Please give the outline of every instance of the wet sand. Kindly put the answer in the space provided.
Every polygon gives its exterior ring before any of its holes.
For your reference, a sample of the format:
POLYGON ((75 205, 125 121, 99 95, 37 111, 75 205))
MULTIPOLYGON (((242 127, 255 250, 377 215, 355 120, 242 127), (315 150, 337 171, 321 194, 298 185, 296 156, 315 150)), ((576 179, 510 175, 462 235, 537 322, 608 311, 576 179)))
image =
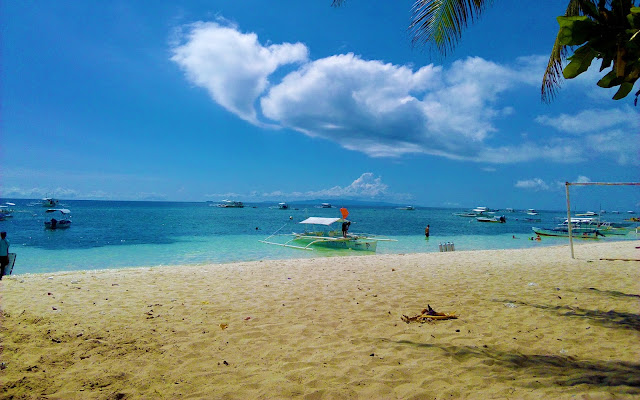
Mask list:
POLYGON ((316 399, 587 399, 639 398, 640 394, 640 262, 610 259, 640 259, 639 241, 577 244, 576 259, 571 259, 568 246, 535 249, 341 257, 168 267, 156 267, 9 276, 0 282, 2 369, 0 373, 0 398, 111 399, 133 398, 254 399, 289 398, 316 399), (406 324, 400 317, 418 315, 429 303, 436 311, 457 313, 458 319, 406 324))

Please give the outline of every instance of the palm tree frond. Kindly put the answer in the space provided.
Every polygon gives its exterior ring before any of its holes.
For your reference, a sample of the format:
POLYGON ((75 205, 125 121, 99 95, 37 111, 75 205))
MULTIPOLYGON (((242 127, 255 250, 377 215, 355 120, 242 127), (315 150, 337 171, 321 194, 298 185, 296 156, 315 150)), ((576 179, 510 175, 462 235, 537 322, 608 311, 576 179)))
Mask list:
MULTIPOLYGON (((560 45, 558 37, 556 37, 543 78, 541 90, 541 97, 543 102, 548 103, 554 98, 561 84, 564 79, 563 74, 563 65, 566 61, 569 50, 569 46, 560 45)), ((570 0, 564 15, 569 16, 592 15, 593 9, 597 6, 596 2, 605 0, 570 0)))
POLYGON ((462 31, 480 15, 494 0, 416 0, 412 8, 413 16, 409 29, 413 34, 412 43, 424 44, 431 43, 444 56, 449 50, 453 49, 461 37, 462 31))

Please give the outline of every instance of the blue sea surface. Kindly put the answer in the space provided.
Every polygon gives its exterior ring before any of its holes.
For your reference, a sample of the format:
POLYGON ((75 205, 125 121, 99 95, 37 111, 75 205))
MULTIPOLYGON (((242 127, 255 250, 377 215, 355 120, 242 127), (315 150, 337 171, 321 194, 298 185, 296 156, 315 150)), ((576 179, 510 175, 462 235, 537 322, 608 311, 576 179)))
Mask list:
MULTIPOLYGON (((268 204, 246 204, 245 208, 220 208, 201 202, 64 201, 58 206, 71 209, 73 221, 70 228, 62 230, 44 230, 46 207, 32 204, 33 200, 6 200, 15 203, 13 217, 0 222, 0 230, 7 232, 11 246, 10 251, 18 254, 14 274, 147 266, 229 262, 363 254, 367 253, 344 250, 305 251, 265 244, 258 241, 274 233, 289 233, 302 230, 297 223, 310 216, 340 217, 339 208, 324 209, 313 206, 291 204, 289 210, 280 210, 268 204)), ((452 215, 467 209, 433 208, 417 208, 413 211, 384 207, 350 206, 348 218, 353 221, 349 232, 380 235, 396 241, 378 242, 377 254, 438 252, 440 243, 454 242, 456 251, 472 250, 524 248, 567 244, 569 239, 546 237, 539 241, 532 241, 531 226, 552 227, 566 218, 566 211, 540 211, 541 222, 530 222, 525 212, 499 212, 495 215, 506 215, 506 224, 476 222, 476 218, 468 218, 452 215), (425 240, 424 229, 429 223, 431 236, 425 240)), ((634 230, 625 236, 605 237, 599 241, 638 239, 634 230)), ((619 222, 630 216, 626 214, 605 214, 608 221, 619 222)), ((281 242, 287 239, 275 238, 281 242)))

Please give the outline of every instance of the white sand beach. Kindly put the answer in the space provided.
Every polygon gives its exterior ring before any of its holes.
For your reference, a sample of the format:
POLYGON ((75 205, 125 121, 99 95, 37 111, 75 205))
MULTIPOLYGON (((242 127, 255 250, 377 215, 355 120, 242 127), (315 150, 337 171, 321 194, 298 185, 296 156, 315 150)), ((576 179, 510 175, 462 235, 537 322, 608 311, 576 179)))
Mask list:
POLYGON ((339 257, 222 264, 140 268, 8 276, 0 282, 1 310, 1 344, 0 399, 136 399, 265 399, 280 398, 329 399, 616 399, 640 397, 640 261, 640 253, 638 240, 576 245, 576 259, 571 259, 568 246, 533 249, 339 257), (458 319, 417 323, 403 323, 402 315, 414 316, 429 305, 439 312, 456 313, 458 319))

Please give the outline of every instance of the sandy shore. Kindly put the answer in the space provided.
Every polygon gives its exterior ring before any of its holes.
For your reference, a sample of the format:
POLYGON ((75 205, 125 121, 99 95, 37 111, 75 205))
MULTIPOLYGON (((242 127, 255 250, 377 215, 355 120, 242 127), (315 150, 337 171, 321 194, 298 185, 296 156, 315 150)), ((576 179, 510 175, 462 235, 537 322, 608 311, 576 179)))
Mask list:
POLYGON ((604 258, 640 259, 639 241, 585 244, 576 246, 576 260, 571 259, 568 247, 515 250, 342 257, 210 265, 143 268, 10 276, 1 281, 1 345, 0 398, 110 399, 131 398, 257 399, 278 398, 330 399, 592 399, 637 398, 640 394, 640 262, 600 260, 604 258), (441 312, 457 312, 459 319, 422 323, 403 323, 401 315, 416 315, 428 304, 441 312))

